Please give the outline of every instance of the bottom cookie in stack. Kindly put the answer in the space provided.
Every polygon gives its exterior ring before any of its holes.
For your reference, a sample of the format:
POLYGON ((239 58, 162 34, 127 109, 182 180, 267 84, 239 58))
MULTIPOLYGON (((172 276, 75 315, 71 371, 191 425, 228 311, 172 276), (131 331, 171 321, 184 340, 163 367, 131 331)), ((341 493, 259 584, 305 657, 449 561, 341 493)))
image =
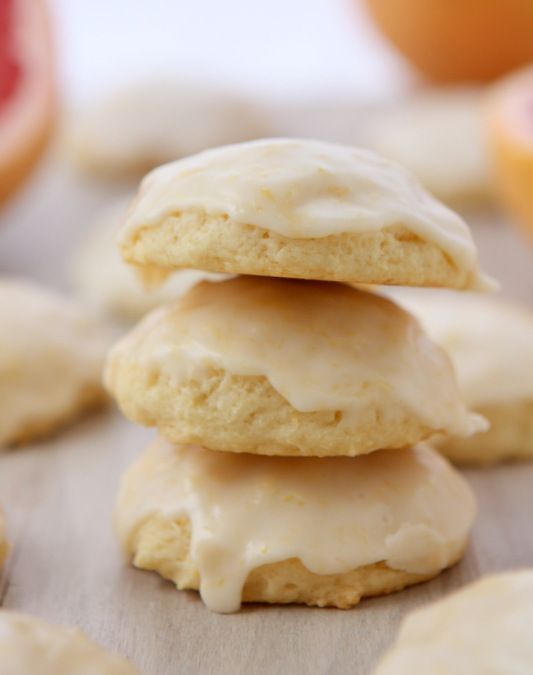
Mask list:
POLYGON ((431 578, 461 558, 476 514, 475 497, 464 479, 438 454, 425 445, 407 449, 383 450, 359 457, 293 458, 217 452, 193 446, 178 446, 159 436, 123 477, 115 512, 115 526, 125 557, 137 567, 156 571, 175 582, 179 589, 199 589, 204 602, 211 610, 225 613, 239 610, 241 601, 302 604, 346 608, 357 604, 362 597, 389 593, 431 578))

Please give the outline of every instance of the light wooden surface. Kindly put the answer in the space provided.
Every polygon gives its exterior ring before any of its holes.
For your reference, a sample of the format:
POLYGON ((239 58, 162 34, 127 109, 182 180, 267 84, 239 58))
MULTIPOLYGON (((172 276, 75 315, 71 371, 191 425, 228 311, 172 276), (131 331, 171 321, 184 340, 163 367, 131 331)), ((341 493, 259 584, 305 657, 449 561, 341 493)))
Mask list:
MULTIPOLYGON (((533 539, 530 526, 532 503, 533 464, 519 464, 466 472, 479 498, 480 514, 467 555, 459 565, 430 582, 385 598, 365 600, 354 610, 249 605, 235 615, 223 616, 209 613, 195 592, 179 592, 155 574, 124 567, 109 524, 119 477, 155 434, 123 420, 116 411, 111 410, 81 422, 48 442, 7 452, 0 456, 0 500, 5 510, 13 552, 0 575, 0 601, 4 607, 21 610, 64 625, 77 625, 100 644, 129 657, 147 675, 168 675, 179 673, 251 674, 255 673, 326 674, 366 674, 393 638, 401 617, 411 609, 487 572, 533 565, 533 539)), ((57 287, 65 286, 65 267, 71 247, 97 211, 119 188, 84 184, 59 163, 50 159, 25 193, 2 214, 0 226, 0 272, 27 275, 57 287)), ((495 214, 472 212, 469 216, 486 270, 501 279, 505 295, 533 304, 533 250, 495 214)))

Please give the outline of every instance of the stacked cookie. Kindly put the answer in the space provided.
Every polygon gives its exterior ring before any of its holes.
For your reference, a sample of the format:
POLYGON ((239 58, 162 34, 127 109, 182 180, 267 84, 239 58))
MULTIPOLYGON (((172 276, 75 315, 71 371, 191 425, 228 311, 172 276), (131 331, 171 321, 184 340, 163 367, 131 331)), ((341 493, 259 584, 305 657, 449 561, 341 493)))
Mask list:
POLYGON ((123 478, 114 520, 125 556, 139 567, 156 570, 182 588, 199 589, 206 606, 221 613, 238 610, 241 601, 293 602, 349 607, 365 596, 387 593, 432 577, 461 558, 475 515, 474 497, 463 479, 434 451, 416 443, 438 432, 467 436, 486 427, 484 419, 465 410, 449 361, 409 314, 379 295, 347 285, 385 283, 479 289, 491 285, 479 272, 475 247, 464 221, 427 195, 403 169, 370 153, 320 142, 273 140, 216 149, 157 169, 146 178, 118 236, 124 258, 160 279, 181 266, 243 275, 219 283, 200 283, 176 303, 151 313, 109 353, 106 384, 129 419, 158 427, 160 436, 123 478))

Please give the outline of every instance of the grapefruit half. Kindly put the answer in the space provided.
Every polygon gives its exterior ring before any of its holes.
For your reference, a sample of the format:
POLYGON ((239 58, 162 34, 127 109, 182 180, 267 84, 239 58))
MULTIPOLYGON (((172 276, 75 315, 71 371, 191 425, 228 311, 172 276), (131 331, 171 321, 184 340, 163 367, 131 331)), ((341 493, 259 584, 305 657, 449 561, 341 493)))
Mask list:
POLYGON ((367 5, 376 22, 387 37, 412 63, 433 80, 445 83, 490 81, 533 61, 533 0, 366 0, 367 5))
POLYGON ((4 201, 22 182, 36 163, 51 134, 55 105, 52 59, 51 39, 46 8, 42 0, 0 0, 0 202, 4 201))
POLYGON ((503 204, 518 223, 522 224, 528 233, 533 237, 533 67, 529 67, 507 78, 493 88, 487 104, 488 137, 492 156, 496 188, 503 204))

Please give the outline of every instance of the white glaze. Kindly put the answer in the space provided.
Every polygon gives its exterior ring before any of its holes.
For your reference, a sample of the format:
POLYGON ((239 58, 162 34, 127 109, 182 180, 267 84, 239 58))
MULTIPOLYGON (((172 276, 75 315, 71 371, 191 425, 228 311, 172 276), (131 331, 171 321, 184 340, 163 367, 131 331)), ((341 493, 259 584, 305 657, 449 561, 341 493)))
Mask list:
POLYGON ((287 458, 216 452, 190 446, 176 446, 159 436, 123 480, 115 512, 115 525, 122 548, 129 558, 133 555, 131 536, 137 526, 152 514, 171 519, 186 515, 191 521, 190 555, 200 574, 202 599, 212 611, 231 612, 239 609, 243 585, 250 571, 265 564, 298 557, 308 570, 317 574, 342 574, 362 566, 385 560, 390 568, 421 574, 436 572, 460 556, 475 518, 476 509, 474 496, 466 482, 443 458, 426 446, 408 449, 380 451, 358 458, 287 458))
POLYGON ((434 290, 402 289, 385 290, 397 301, 419 318, 425 330, 449 355, 455 367, 461 391, 468 406, 472 407, 501 402, 510 402, 533 397, 533 311, 504 301, 472 294, 434 290))
POLYGON ((444 675, 527 675, 533 671, 533 642, 531 638, 531 627, 533 623, 533 570, 523 570, 486 577, 471 584, 443 599, 417 610, 407 617, 403 623, 396 643, 376 670, 373 675, 411 675, 415 673, 428 673, 444 675))
POLYGON ((319 238, 341 233, 377 231, 400 223, 422 240, 434 243, 443 249, 460 269, 472 272, 472 287, 493 288, 479 273, 477 252, 468 228, 462 219, 426 193, 413 176, 399 166, 371 152, 350 147, 315 141, 269 139, 214 149, 160 167, 149 174, 144 180, 139 194, 123 224, 117 240, 122 244, 130 241, 141 228, 156 226, 173 213, 199 211, 212 215, 227 215, 237 222, 261 227, 291 238, 319 238))
POLYGON ((413 320, 389 300, 341 284, 252 277, 239 277, 222 282, 199 284, 175 305, 151 314, 113 349, 108 360, 106 382, 112 392, 114 368, 120 363, 136 363, 145 374, 160 373, 168 375, 176 388, 189 379, 202 381, 208 368, 221 368, 235 375, 265 376, 273 387, 296 409, 302 412, 340 409, 351 422, 359 415, 379 413, 383 424, 395 424, 412 415, 431 428, 459 435, 468 435, 486 428, 485 420, 467 411, 462 401, 448 360, 428 339, 413 320))

